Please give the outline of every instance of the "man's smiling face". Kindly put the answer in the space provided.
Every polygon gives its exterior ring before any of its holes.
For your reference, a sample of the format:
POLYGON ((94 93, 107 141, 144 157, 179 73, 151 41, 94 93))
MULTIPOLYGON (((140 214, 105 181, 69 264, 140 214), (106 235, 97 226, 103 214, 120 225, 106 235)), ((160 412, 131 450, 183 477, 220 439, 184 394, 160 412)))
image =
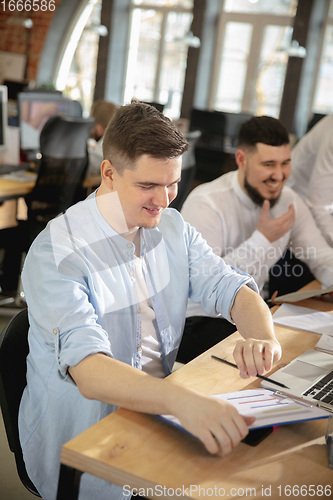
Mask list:
POLYGON ((265 199, 269 200, 272 206, 276 203, 281 193, 283 187, 290 175, 291 169, 290 157, 291 153, 289 144, 278 146, 272 146, 261 143, 257 143, 255 148, 249 148, 239 149, 236 154, 236 161, 239 169, 238 174, 239 181, 242 188, 256 204, 261 205, 265 199))
POLYGON ((135 169, 125 169, 122 174, 119 174, 116 169, 112 168, 112 191, 117 191, 127 225, 130 232, 139 227, 150 228, 154 228, 159 224, 162 212, 171 202, 176 197, 181 174, 182 156, 170 159, 157 159, 147 155, 143 155, 137 159, 135 169))

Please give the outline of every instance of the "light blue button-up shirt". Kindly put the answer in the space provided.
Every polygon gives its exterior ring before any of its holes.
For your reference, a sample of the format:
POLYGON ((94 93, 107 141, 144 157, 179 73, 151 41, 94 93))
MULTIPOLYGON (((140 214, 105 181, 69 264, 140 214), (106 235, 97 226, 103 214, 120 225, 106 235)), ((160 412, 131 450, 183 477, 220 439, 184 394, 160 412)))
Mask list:
MULTIPOLYGON (((102 216, 96 204, 95 193, 88 198, 69 209, 66 213, 53 220, 34 242, 27 256, 22 275, 23 285, 28 305, 30 327, 29 334, 30 352, 27 359, 27 385, 22 398, 19 415, 20 438, 28 473, 44 500, 54 500, 56 495, 62 445, 115 410, 115 406, 85 399, 80 393, 67 372, 68 366, 74 366, 87 356, 99 352, 141 369, 141 315, 135 283, 134 253, 135 246, 114 231, 102 216)), ((180 214, 172 209, 165 209, 158 228, 141 230, 141 254, 143 271, 152 305, 156 316, 157 332, 165 375, 169 374, 175 360, 183 331, 188 297, 201 304, 210 316, 221 314, 231 321, 230 312, 236 294, 240 287, 246 284, 257 290, 252 278, 234 270, 215 255, 195 229, 184 222, 180 214)), ((121 488, 84 474, 81 481, 80 500, 114 500, 122 498, 121 488)))

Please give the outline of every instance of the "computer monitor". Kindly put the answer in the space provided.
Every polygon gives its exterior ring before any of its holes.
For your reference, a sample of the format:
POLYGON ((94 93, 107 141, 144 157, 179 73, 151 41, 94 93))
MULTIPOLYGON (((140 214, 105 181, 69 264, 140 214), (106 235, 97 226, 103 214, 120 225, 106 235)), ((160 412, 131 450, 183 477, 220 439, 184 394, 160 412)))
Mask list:
POLYGON ((226 124, 225 135, 231 139, 232 140, 237 140, 239 131, 240 128, 243 123, 253 117, 253 115, 248 113, 238 113, 224 112, 224 113, 226 117, 226 124))
POLYGON ((3 85, 0 85, 0 150, 2 150, 6 148, 6 130, 8 122, 7 107, 7 87, 3 85))
POLYGON ((18 105, 20 133, 20 142, 21 148, 27 154, 29 161, 38 158, 40 143, 40 133, 48 119, 54 116, 77 116, 77 107, 73 101, 63 97, 60 92, 35 91, 18 93, 18 105))

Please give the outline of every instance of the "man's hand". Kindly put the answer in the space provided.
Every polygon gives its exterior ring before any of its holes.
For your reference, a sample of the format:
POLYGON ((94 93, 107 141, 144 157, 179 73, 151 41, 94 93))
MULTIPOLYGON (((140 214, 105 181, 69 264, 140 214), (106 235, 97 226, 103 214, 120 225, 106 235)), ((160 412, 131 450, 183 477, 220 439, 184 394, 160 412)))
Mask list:
POLYGON ((273 363, 278 361, 281 358, 282 352, 281 346, 275 336, 271 312, 261 297, 247 286, 241 287, 236 295, 233 307, 231 311, 231 316, 244 340, 238 341, 233 352, 234 358, 243 378, 251 376, 261 375, 266 371, 270 370, 273 363))
POLYGON ((248 433, 248 426, 255 421, 255 417, 249 417, 241 416, 233 406, 223 401, 211 397, 198 395, 197 393, 190 393, 179 403, 176 414, 179 419, 183 427, 201 440, 205 446, 208 452, 224 456, 231 452, 248 433))
POLYGON ((246 338, 248 339, 237 342, 233 354, 236 363, 241 372, 241 376, 244 378, 256 376, 257 374, 262 375, 265 371, 269 371, 272 367, 273 363, 277 362, 281 358, 282 352, 280 344, 275 340, 258 340, 251 338, 246 338))
POLYGON ((242 417, 235 408, 226 402, 204 395, 190 388, 174 382, 168 378, 162 379, 151 376, 144 372, 101 353, 96 353, 88 356, 68 370, 82 396, 88 399, 98 400, 106 403, 136 411, 161 415, 173 415, 179 419, 184 428, 201 440, 209 452, 223 456, 229 453, 248 433, 248 426, 256 420, 251 417, 242 417))
POLYGON ((269 218, 268 213, 270 208, 270 204, 269 200, 265 200, 263 204, 261 213, 258 222, 257 226, 257 230, 261 232, 270 242, 274 242, 281 237, 288 231, 292 228, 295 222, 295 212, 294 207, 295 206, 291 205, 286 213, 277 219, 273 219, 269 218))

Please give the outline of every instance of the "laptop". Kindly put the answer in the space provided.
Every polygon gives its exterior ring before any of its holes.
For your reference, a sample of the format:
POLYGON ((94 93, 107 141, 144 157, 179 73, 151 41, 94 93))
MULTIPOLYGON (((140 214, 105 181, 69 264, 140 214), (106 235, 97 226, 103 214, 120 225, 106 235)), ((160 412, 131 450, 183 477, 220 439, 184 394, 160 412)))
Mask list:
MULTIPOLYGON (((289 389, 284 388, 279 391, 291 397, 295 397, 309 403, 320 407, 333 413, 333 356, 329 354, 313 350, 308 350, 296 358, 287 365, 268 377, 286 385, 289 389)), ((265 380, 260 383, 264 387, 276 391, 278 387, 265 380)))

